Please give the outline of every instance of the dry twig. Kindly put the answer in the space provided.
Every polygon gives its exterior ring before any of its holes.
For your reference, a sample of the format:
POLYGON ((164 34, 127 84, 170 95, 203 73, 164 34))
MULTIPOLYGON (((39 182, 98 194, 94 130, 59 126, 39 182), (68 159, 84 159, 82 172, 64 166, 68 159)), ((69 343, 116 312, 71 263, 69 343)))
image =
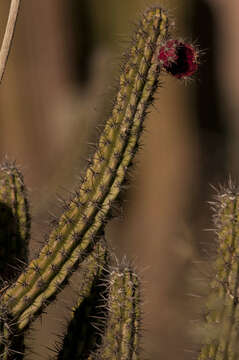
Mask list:
POLYGON ((5 32, 3 39, 1 48, 0 53, 0 82, 1 84, 2 80, 6 65, 12 41, 18 13, 20 4, 20 0, 12 0, 11 2, 8 19, 5 32))

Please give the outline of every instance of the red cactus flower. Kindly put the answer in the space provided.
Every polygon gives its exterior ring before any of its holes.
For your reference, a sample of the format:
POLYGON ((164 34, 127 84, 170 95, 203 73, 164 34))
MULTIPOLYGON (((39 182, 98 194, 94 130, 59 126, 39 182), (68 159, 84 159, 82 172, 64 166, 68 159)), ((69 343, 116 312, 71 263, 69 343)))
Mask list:
POLYGON ((174 76, 178 78, 184 78, 189 77, 197 71, 198 67, 197 59, 198 55, 196 49, 190 44, 186 43, 176 40, 168 40, 161 48, 158 55, 158 59, 164 68, 174 76))

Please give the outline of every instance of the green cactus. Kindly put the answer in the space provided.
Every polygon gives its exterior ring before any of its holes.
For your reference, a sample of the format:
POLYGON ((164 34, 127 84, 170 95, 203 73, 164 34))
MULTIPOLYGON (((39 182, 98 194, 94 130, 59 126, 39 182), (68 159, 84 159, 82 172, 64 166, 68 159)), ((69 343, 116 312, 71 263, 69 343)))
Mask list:
POLYGON ((73 309, 71 322, 68 325, 66 334, 61 345, 58 345, 59 351, 57 355, 57 360, 78 359, 88 359, 91 353, 95 351, 100 342, 100 338, 99 329, 104 329, 104 319, 101 314, 105 312, 102 308, 102 296, 106 297, 106 287, 105 282, 109 272, 108 267, 109 259, 109 255, 105 245, 102 240, 96 244, 96 249, 80 266, 80 273, 83 280, 81 285, 78 290, 79 294, 76 305, 73 309))
MULTIPOLYGON (((0 247, 1 251, 0 260, 0 273, 2 284, 2 290, 9 286, 11 282, 15 279, 26 265, 28 260, 28 245, 30 234, 30 221, 29 206, 28 202, 22 174, 17 168, 14 163, 9 162, 7 158, 0 167, 0 208, 1 212, 0 223, 0 247)), ((15 351, 22 352, 24 349, 24 334, 20 334, 11 342, 15 351)))
POLYGON ((139 280, 132 267, 126 264, 122 264, 114 267, 100 269, 105 275, 98 277, 94 277, 94 282, 91 282, 91 289, 87 288, 87 293, 80 291, 80 297, 74 309, 72 319, 68 326, 67 332, 57 358, 58 360, 69 359, 75 360, 80 359, 86 359, 90 360, 97 359, 113 360, 122 359, 138 359, 139 347, 140 313, 141 315, 140 306, 139 280), (82 321, 87 317, 91 318, 90 322, 82 321), (84 300, 81 298, 84 293, 84 300))
POLYGON ((239 354, 239 346, 238 315, 239 311, 238 304, 239 266, 238 258, 239 252, 239 215, 238 211, 239 205, 239 193, 237 188, 230 183, 226 189, 222 189, 218 195, 215 204, 215 219, 216 231, 218 239, 218 250, 217 259, 215 265, 215 278, 211 284, 211 291, 208 302, 208 307, 206 320, 205 333, 206 343, 203 347, 198 360, 212 359, 225 360, 223 359, 232 360, 237 359, 239 354))
POLYGON ((22 175, 15 165, 15 164, 6 160, 0 167, 0 210, 1 214, 0 221, 0 272, 1 280, 8 281, 19 275, 19 268, 20 268, 27 263, 28 255, 28 245, 30 234, 30 221, 29 206, 26 195, 26 190, 23 181, 22 175))
POLYGON ((137 148, 137 144, 148 105, 152 100, 152 96, 157 86, 160 68, 158 63, 155 59, 155 51, 167 34, 167 17, 161 9, 155 8, 146 13, 135 36, 133 45, 128 54, 119 83, 119 90, 112 113, 99 140, 98 148, 74 197, 65 205, 66 209, 49 235, 49 239, 37 258, 32 261, 22 275, 18 278, 16 282, 4 295, 2 302, 7 308, 8 313, 17 323, 20 331, 28 325, 34 314, 39 312, 49 298, 53 296, 58 292, 59 288, 71 273, 75 266, 80 262, 92 251, 92 247, 95 241, 102 236, 103 229, 113 202, 117 197, 120 191, 128 169, 137 148))
POLYGON ((139 341, 140 319, 140 303, 139 282, 138 277, 134 272, 130 266, 124 265, 121 267, 119 266, 115 268, 111 269, 108 279, 108 292, 107 307, 106 324, 104 332, 102 335, 102 344, 92 359, 103 359, 107 360, 114 359, 119 360, 138 359, 139 353, 139 341))
MULTIPOLYGON (((37 257, 24 267, 18 278, 8 283, 7 288, 3 288, 0 303, 0 359, 22 359, 24 355, 23 337, 30 324, 57 295, 63 288, 74 270, 78 267, 82 274, 82 284, 78 302, 58 355, 58 359, 139 359, 140 301, 139 279, 130 266, 126 264, 118 267, 113 267, 103 236, 105 226, 111 215, 112 206, 122 190, 130 166, 136 152, 148 106, 152 103, 154 94, 158 86, 160 72, 164 69, 178 78, 184 78, 192 74, 197 69, 197 53, 193 47, 170 38, 168 16, 161 8, 155 7, 145 12, 132 40, 131 47, 124 57, 124 62, 118 85, 118 91, 112 112, 99 139, 96 151, 92 158, 79 186, 70 200, 64 204, 62 215, 55 221, 48 239, 37 257)), ((12 210, 13 216, 19 228, 19 235, 23 242, 21 251, 25 254, 29 233, 29 219, 27 203, 24 194, 24 187, 21 177, 17 178, 18 171, 9 165, 4 174, 1 192, 1 201, 12 210)), ((10 232, 12 244, 14 244, 16 230, 10 232)))

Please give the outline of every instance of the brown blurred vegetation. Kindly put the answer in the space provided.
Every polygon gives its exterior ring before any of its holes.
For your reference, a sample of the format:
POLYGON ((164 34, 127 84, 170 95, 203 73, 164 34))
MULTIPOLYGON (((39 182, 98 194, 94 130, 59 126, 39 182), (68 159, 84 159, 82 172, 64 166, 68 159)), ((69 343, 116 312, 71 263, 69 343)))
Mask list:
MULTIPOLYGON (((213 189, 209 186, 227 182, 229 173, 236 182, 239 173, 237 136, 239 132, 238 117, 239 69, 238 65, 239 51, 237 47, 239 6, 237 0, 168 0, 160 2, 175 20, 176 26, 175 34, 198 43, 202 51, 200 70, 195 80, 186 85, 163 74, 162 85, 158 92, 158 98, 146 122, 146 131, 142 138, 143 148, 137 157, 130 188, 127 192, 121 217, 108 225, 106 235, 120 257, 125 254, 134 261, 142 275, 144 303, 144 348, 147 359, 194 359, 196 355, 191 334, 192 320, 198 318, 198 303, 192 301, 187 294, 196 292, 192 278, 193 260, 202 258, 214 236, 202 230, 212 226, 207 201, 212 199, 213 189)), ((77 176, 83 171, 90 149, 87 144, 95 141, 97 137, 96 127, 103 124, 111 105, 113 80, 117 75, 120 56, 127 43, 135 21, 149 3, 144 0, 119 1, 105 0, 43 0, 39 1, 23 0, 12 49, 3 82, 0 88, 0 150, 2 158, 5 154, 22 165, 26 182, 29 188, 33 214, 33 233, 32 254, 39 246, 39 242, 47 231, 47 220, 51 211, 57 214, 56 193, 66 197, 77 181, 77 176)), ((35 327, 29 341, 30 346, 40 341, 34 359, 46 358, 49 353, 47 349, 55 340, 54 332, 59 332, 61 315, 74 296, 68 288, 60 305, 51 307, 48 318, 44 315, 35 327)), ((1 37, 3 34, 9 3, 5 0, 0 2, 1 37)))

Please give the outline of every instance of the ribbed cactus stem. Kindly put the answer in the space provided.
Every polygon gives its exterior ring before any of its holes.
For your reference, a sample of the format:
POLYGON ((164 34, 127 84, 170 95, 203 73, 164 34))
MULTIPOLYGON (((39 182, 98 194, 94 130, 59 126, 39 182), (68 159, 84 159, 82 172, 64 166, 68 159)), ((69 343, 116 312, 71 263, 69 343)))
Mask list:
POLYGON ((42 250, 37 258, 32 261, 27 269, 18 279, 15 285, 8 289, 2 301, 6 307, 9 315, 18 325, 19 330, 25 328, 36 313, 40 311, 49 298, 55 295, 72 271, 77 263, 82 260, 90 253, 93 242, 99 237, 107 220, 112 203, 118 196, 132 160, 137 149, 137 145, 148 106, 152 101, 154 92, 157 88, 160 68, 157 58, 158 50, 162 41, 168 36, 168 20, 166 14, 159 8, 154 8, 147 11, 144 15, 135 34, 132 46, 127 54, 119 82, 119 88, 112 114, 106 123, 104 130, 99 140, 97 151, 94 155, 81 184, 73 199, 68 203, 64 212, 50 235, 49 240, 42 250))
POLYGON ((30 233, 30 223, 29 206, 27 198, 26 189, 23 181, 23 177, 20 171, 15 164, 5 160, 0 166, 0 276, 2 280, 9 282, 19 275, 19 271, 23 266, 27 264, 28 252, 28 245, 30 233))
POLYGON ((108 253, 100 241, 96 246, 95 250, 88 257, 80 266, 80 272, 82 280, 81 286, 77 291, 79 295, 77 302, 73 309, 72 318, 68 325, 66 334, 62 342, 62 344, 57 356, 57 360, 70 360, 87 359, 90 353, 96 349, 100 341, 99 328, 102 327, 102 322, 100 318, 102 302, 102 295, 105 291, 105 285, 104 280, 106 276, 108 265, 108 253))
POLYGON ((206 339, 206 343, 203 347, 198 360, 236 360, 239 355, 239 330, 238 326, 239 314, 239 308, 238 304, 239 296, 239 237, 239 192, 234 186, 230 184, 229 188, 222 191, 218 196, 215 205, 215 216, 216 232, 218 237, 219 245, 216 263, 216 270, 215 279, 211 285, 211 294, 208 303, 208 310, 206 330, 205 335, 206 339))
POLYGON ((68 360, 69 358, 73 360, 84 359, 93 360, 97 359, 106 360, 134 360, 138 359, 139 347, 141 311, 140 308, 140 301, 139 280, 137 275, 129 265, 123 265, 113 268, 107 265, 105 268, 101 268, 94 280, 89 282, 91 285, 84 294, 84 300, 82 295, 74 309, 72 320, 69 325, 57 358, 59 360, 68 360), (100 273, 101 277, 97 277, 100 273))
POLYGON ((1 319, 0 332, 1 336, 0 341, 0 359, 3 360, 22 360, 24 357, 25 348, 24 337, 24 333, 13 336, 12 330, 7 324, 7 322, 1 321, 4 319, 1 319))
POLYGON ((102 337, 102 344, 96 353, 88 359, 120 360, 135 360, 139 358, 140 319, 141 319, 139 284, 139 280, 137 275, 130 266, 124 265, 111 270, 108 281, 108 297, 106 307, 107 307, 105 328, 102 337))
MULTIPOLYGON (((4 360, 22 360, 25 352, 24 343, 24 334, 30 324, 55 297, 60 292, 74 270, 79 267, 81 274, 80 296, 57 359, 114 360, 139 360, 140 302, 139 280, 131 266, 125 263, 115 267, 110 266, 106 244, 103 238, 105 225, 112 215, 111 210, 123 187, 131 164, 138 148, 138 144, 149 105, 153 102, 154 94, 158 87, 160 73, 165 70, 178 78, 185 78, 192 75, 197 69, 197 52, 192 45, 170 38, 168 17, 160 7, 154 7, 145 12, 135 32, 130 48, 124 57, 124 61, 118 83, 118 91, 111 114, 98 141, 95 153, 90 160, 84 176, 72 198, 64 204, 61 216, 54 223, 48 239, 36 258, 27 266, 27 248, 30 229, 30 221, 22 176, 14 165, 7 163, 0 168, 0 279, 4 281, 0 290, 0 358, 4 360), (15 259, 24 264, 21 276, 11 268, 16 267, 15 259)), ((228 269, 224 270, 218 265, 219 272, 218 279, 223 282, 214 286, 222 302, 226 307, 208 317, 209 321, 230 319, 226 328, 220 332, 220 339, 209 348, 209 354, 229 354, 231 349, 238 341, 234 316, 237 312, 237 302, 238 270, 234 256, 237 246, 234 234, 236 211, 233 206, 233 229, 230 242, 230 249, 224 254, 223 246, 221 252, 225 257, 223 265, 228 264, 228 269)), ((228 227, 224 218, 224 227, 228 227)), ((216 356, 220 360, 224 358, 216 356)))

